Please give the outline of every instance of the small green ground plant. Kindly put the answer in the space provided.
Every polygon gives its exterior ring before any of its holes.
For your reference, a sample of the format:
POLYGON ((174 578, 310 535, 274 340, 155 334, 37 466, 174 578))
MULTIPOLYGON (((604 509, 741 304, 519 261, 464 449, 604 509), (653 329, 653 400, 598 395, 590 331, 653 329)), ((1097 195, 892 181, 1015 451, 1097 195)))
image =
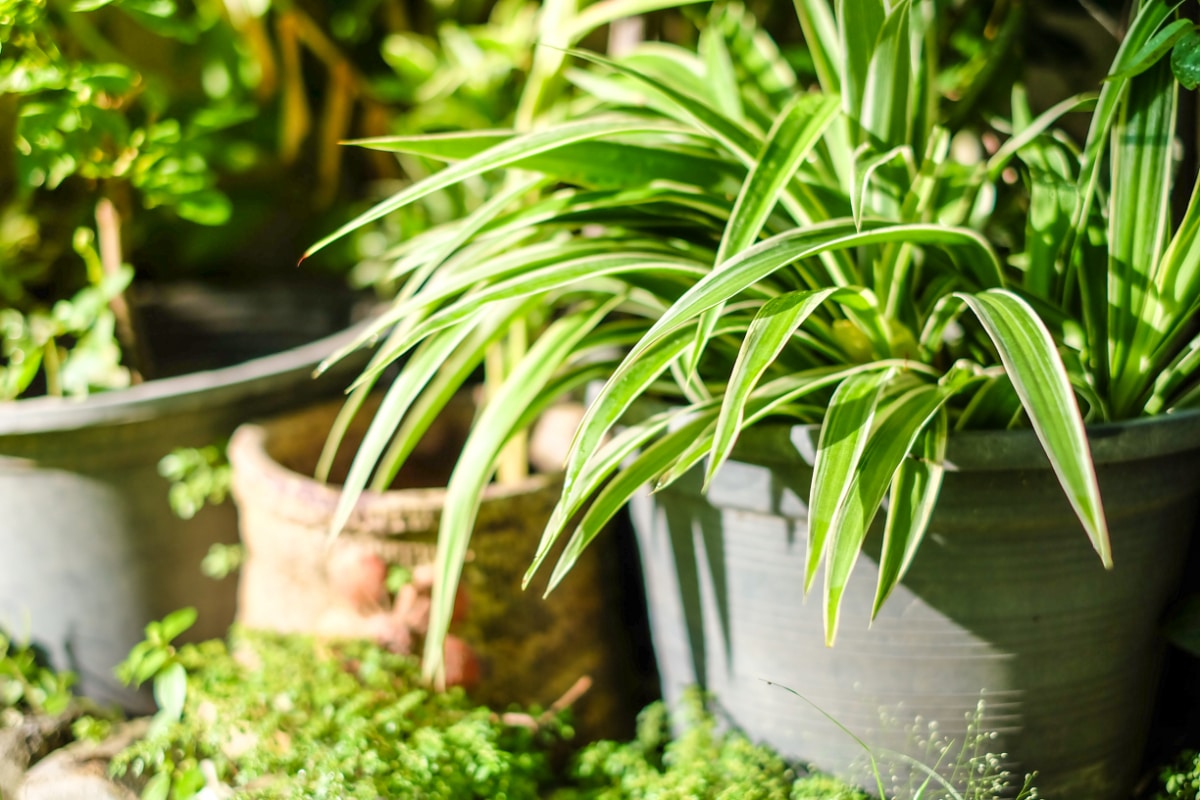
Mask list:
POLYGON ((552 780, 551 753, 568 731, 559 724, 530 727, 505 723, 488 709, 476 706, 461 691, 435 692, 424 687, 414 662, 363 642, 318 643, 306 637, 235 631, 229 643, 217 640, 181 647, 172 658, 188 675, 180 710, 119 756, 112 765, 115 774, 148 779, 143 798, 194 798, 213 778, 250 798, 355 798, 402 797, 448 798, 534 797, 552 780))
POLYGON ((1200 796, 1200 753, 1192 749, 1183 752, 1170 764, 1162 768, 1159 774, 1159 786, 1152 800, 1197 800, 1200 796))
POLYGON ((72 687, 76 678, 70 673, 57 672, 46 666, 32 647, 16 642, 0 631, 0 729, 19 720, 26 714, 57 714, 65 710, 73 700, 72 687))
POLYGON ((778 755, 734 732, 722 732, 699 692, 691 693, 673 721, 662 703, 651 704, 639 717, 637 736, 629 742, 597 741, 572 754, 569 711, 514 708, 498 711, 474 704, 460 689, 433 692, 422 678, 418 661, 362 641, 321 641, 305 636, 234 630, 228 642, 217 640, 175 648, 170 640, 192 616, 186 611, 148 627, 148 639, 134 650, 120 672, 131 683, 154 679, 160 709, 146 736, 117 756, 111 771, 139 789, 146 800, 181 800, 231 790, 246 798, 486 798, 576 800, 743 800, 867 800, 864 795, 827 776, 801 775, 778 755))
POLYGON ((580 752, 572 764, 570 775, 574 786, 555 795, 555 800, 582 798, 593 800, 689 800, 697 798, 719 800, 868 800, 866 795, 827 775, 797 775, 796 770, 770 749, 756 744, 737 732, 721 733, 699 690, 687 693, 677 712, 675 729, 682 732, 674 738, 671 716, 663 702, 652 703, 639 715, 636 738, 626 744, 609 741, 596 742, 580 752))

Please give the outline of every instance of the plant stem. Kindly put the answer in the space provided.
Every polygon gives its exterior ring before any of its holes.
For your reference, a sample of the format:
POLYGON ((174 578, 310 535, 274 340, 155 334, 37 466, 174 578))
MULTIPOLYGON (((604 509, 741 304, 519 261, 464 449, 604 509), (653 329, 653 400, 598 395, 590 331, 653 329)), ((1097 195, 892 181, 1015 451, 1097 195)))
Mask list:
POLYGON ((18 107, 18 96, 14 94, 0 93, 0 207, 6 205, 16 194, 16 173, 15 154, 16 126, 18 107))
POLYGON ((46 380, 46 392, 48 396, 61 397, 63 393, 60 379, 61 365, 56 340, 52 338, 44 344, 43 367, 46 380))
MULTIPOLYGON (((140 383, 145 379, 148 366, 148 357, 144 349, 144 338, 138 335, 131 304, 123 291, 111 299, 109 305, 115 316, 117 337, 123 349, 133 383, 140 383)), ((114 203, 108 197, 102 197, 97 203, 95 213, 98 234, 97 242, 104 275, 109 276, 119 271, 123 262, 120 229, 120 216, 114 203)))

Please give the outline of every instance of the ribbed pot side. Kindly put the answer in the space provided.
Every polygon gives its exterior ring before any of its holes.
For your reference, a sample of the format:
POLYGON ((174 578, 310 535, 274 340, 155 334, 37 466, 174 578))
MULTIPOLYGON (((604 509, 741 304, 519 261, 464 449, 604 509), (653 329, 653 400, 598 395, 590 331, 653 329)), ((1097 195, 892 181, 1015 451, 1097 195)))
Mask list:
MULTIPOLYGON (((344 607, 332 572, 344 561, 338 551, 365 551, 379 555, 385 563, 411 567, 432 562, 438 527, 446 499, 445 483, 460 448, 461 436, 475 409, 461 396, 428 434, 391 490, 363 494, 344 530, 331 542, 329 532, 341 489, 309 477, 340 404, 318 406, 239 428, 230 444, 234 494, 240 513, 240 530, 247 552, 241 571, 237 620, 248 627, 288 632, 331 633, 322 625, 344 607)), ((572 707, 583 738, 624 734, 630 713, 623 699, 626 672, 624 647, 611 612, 611 560, 592 552, 547 600, 536 585, 522 592, 520 584, 561 488, 561 476, 536 474, 514 485, 489 485, 483 496, 462 580, 469 602, 466 617, 451 628, 479 654, 483 677, 472 696, 501 709, 512 703, 549 705, 586 675, 593 687, 572 707)), ((352 432, 340 455, 350 457, 361 429, 352 432)), ((372 416, 361 411, 358 424, 372 416)), ((333 471, 345 473, 345 463, 333 471)))
POLYGON ((187 640, 223 636, 236 607, 234 580, 216 582, 200 573, 200 562, 212 543, 237 541, 236 513, 231 504, 207 507, 191 520, 179 520, 168 507, 168 484, 157 473, 158 461, 175 448, 220 443, 248 416, 270 413, 343 390, 355 360, 318 381, 312 379, 313 368, 327 355, 350 342, 355 332, 346 332, 239 365, 150 382, 78 401, 43 398, 0 404, 0 626, 17 639, 29 639, 44 650, 57 668, 76 671, 82 694, 135 711, 154 709, 148 691, 136 692, 121 685, 111 671, 143 637, 145 624, 183 606, 196 606, 201 613, 187 640))
MULTIPOLYGON (((943 489, 928 533, 906 577, 872 624, 868 622, 878 570, 874 556, 861 558, 849 583, 835 647, 824 646, 820 576, 806 603, 802 588, 807 502, 815 433, 811 428, 753 430, 739 444, 742 459, 725 465, 705 497, 696 473, 663 491, 639 496, 630 509, 642 553, 652 632, 665 696, 673 702, 689 684, 707 686, 731 722, 792 756, 841 773, 864 756, 859 745, 788 688, 792 689, 877 749, 885 774, 904 762, 883 750, 922 756, 930 739, 955 740, 952 763, 975 718, 975 729, 997 734, 980 745, 1017 776, 1037 770, 1036 784, 1044 798, 1127 799, 1144 747, 1164 644, 1158 622, 1178 583, 1200 491, 1200 415, 1188 414, 1100 427, 1089 430, 1111 534, 1115 567, 1106 572, 1082 531, 1031 431, 962 434, 952 439, 943 489)), ((869 538, 878 553, 879 532, 869 538)))

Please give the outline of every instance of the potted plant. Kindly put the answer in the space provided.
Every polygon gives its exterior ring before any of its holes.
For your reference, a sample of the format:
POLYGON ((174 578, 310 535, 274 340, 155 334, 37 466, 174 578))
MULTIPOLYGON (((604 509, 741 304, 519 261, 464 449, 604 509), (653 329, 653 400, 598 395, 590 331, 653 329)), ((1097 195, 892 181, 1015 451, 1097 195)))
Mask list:
POLYGON ((149 701, 115 685, 110 674, 148 620, 189 602, 203 608, 196 635, 219 635, 233 616, 234 583, 213 584, 196 569, 209 544, 236 540, 236 520, 232 508, 209 508, 185 525, 172 515, 155 465, 175 447, 208 445, 226 439, 240 421, 340 391, 350 371, 314 383, 312 369, 341 343, 362 295, 350 290, 342 273, 298 281, 285 239, 316 219, 341 185, 343 151, 337 144, 358 106, 366 133, 387 131, 387 109, 335 42, 303 9, 231 4, 9 2, 0 5, 0 401, 0 504, 8 511, 0 528, 0 624, 45 646, 56 666, 77 671, 82 693, 136 707, 149 701), (311 103, 305 77, 320 74, 302 61, 315 55, 344 99, 354 92, 356 103, 311 103), (302 177, 292 166, 312 153, 317 170, 302 177), (279 216, 285 204, 295 222, 279 216))
POLYGON ((314 250, 431 191, 488 170, 514 167, 543 177, 457 221, 403 242, 396 270, 410 281, 373 333, 390 332, 362 384, 403 354, 407 359, 356 455, 336 530, 392 439, 389 473, 494 339, 510 328, 533 333, 478 419, 449 484, 452 512, 442 516, 427 668, 434 671, 478 497, 504 444, 555 397, 603 379, 575 436, 559 503, 540 543, 528 581, 566 529, 573 532, 549 581, 554 587, 610 517, 632 500, 642 523, 648 591, 670 602, 652 620, 668 697, 696 680, 715 690, 735 722, 796 756, 833 760, 823 719, 804 721, 765 680, 786 684, 877 741, 899 749, 912 732, 873 723, 896 707, 954 728, 984 700, 985 727, 1001 730, 1015 764, 1042 770, 1039 786, 1052 795, 1118 798, 1132 780, 1156 675, 1157 619, 1169 592, 1196 508, 1193 317, 1200 291, 1190 254, 1192 203, 1178 229, 1170 226, 1170 146, 1177 87, 1163 54, 1193 31, 1163 3, 1145 3, 1131 24, 1095 108, 1086 145, 1073 148, 1053 124, 1086 100, 1072 97, 1036 117, 1016 89, 1009 121, 991 129, 946 127, 938 80, 934 2, 867 2, 835 11, 817 0, 797 5, 820 91, 804 91, 749 18, 727 8, 700 34, 700 55, 656 44, 616 62, 580 53, 600 69, 567 73, 586 91, 570 120, 525 133, 497 132, 365 141, 366 146, 436 156, 453 163, 318 242, 314 250), (733 498, 722 477, 747 484, 759 500, 733 498), (1086 735, 1062 738, 1056 726, 1069 716, 1086 735), (861 665, 884 663, 884 678, 861 665))

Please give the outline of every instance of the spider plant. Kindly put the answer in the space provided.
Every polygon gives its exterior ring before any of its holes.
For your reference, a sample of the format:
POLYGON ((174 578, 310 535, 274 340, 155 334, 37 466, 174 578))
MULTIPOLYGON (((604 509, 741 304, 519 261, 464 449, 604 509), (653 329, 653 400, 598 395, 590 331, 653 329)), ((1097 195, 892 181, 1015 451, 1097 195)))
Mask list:
MULTIPOLYGON (((448 166, 345 225, 313 249, 444 186, 498 168, 524 176, 470 215, 399 244, 393 270, 407 282, 374 333, 385 340, 359 385, 369 387, 388 364, 406 358, 354 460, 337 523, 344 519, 374 471, 374 487, 385 487, 437 410, 474 371, 490 345, 518 323, 531 338, 478 418, 451 480, 437 548, 439 576, 430 631, 445 629, 479 496, 505 443, 555 398, 603 380, 575 436, 565 468, 561 498, 534 556, 526 583, 570 533, 548 581, 552 590, 626 500, 642 485, 665 486, 700 464, 710 481, 747 427, 780 420, 818 425, 804 586, 811 587, 823 566, 827 640, 835 640, 843 588, 887 496, 876 611, 917 552, 939 492, 947 439, 955 429, 1031 425, 1103 565, 1112 565, 1108 535, 1079 398, 1089 419, 1115 419, 1185 405, 1192 397, 1179 391, 1196 357, 1185 323, 1197 296, 1185 239, 1167 246, 1165 200, 1173 89, 1157 58, 1184 32, 1164 4, 1148 3, 1135 20, 1098 102, 1089 143, 1077 152, 1052 128, 1059 116, 1087 102, 1073 97, 1035 117, 1015 90, 1012 119, 992 131, 1000 146, 972 158, 953 156, 979 137, 941 122, 969 119, 940 94, 933 0, 797 0, 797 9, 821 87, 802 88, 769 38, 738 6, 717 7, 694 50, 651 43, 618 61, 572 51, 585 68, 566 72, 582 93, 567 119, 523 132, 497 131, 365 141, 360 145, 443 159, 448 166), (1169 368, 1143 386, 1162 405, 1129 406, 1126 386, 1148 352, 1169 368), (1156 223, 1130 212, 1129 203, 1151 194, 1156 223), (630 414, 650 396, 669 401, 663 410, 630 414), (1111 192, 1100 190, 1100 167, 1110 149, 1111 192), (1128 257, 1152 244, 1159 268, 1128 257), (1013 172, 1026 177, 1030 190, 1004 182, 1013 172)), ((427 647, 427 669, 437 670, 437 635, 427 647)), ((1178 237, 1193 236, 1190 210, 1178 237)))

